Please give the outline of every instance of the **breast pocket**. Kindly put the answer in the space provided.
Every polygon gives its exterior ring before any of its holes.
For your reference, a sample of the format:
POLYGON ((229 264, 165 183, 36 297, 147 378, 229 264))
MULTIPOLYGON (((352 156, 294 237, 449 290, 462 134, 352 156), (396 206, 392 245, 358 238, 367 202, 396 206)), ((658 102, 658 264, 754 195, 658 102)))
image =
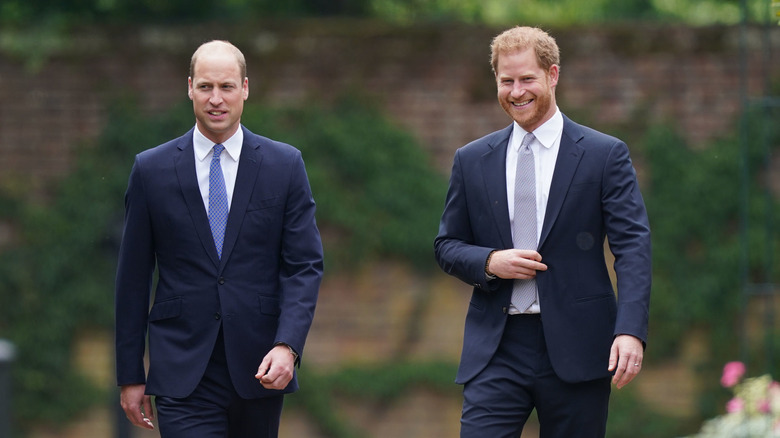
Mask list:
POLYGON ((572 193, 577 192, 592 191, 597 190, 595 191, 600 191, 600 182, 596 181, 588 182, 573 183, 570 187, 569 192, 572 193))
POLYGON ((277 240, 281 234, 282 226, 284 222, 285 204, 285 198, 281 196, 274 196, 250 201, 247 208, 240 238, 244 243, 258 247, 263 247, 277 240))
POLYGON ((280 195, 268 197, 256 200, 252 200, 247 207, 247 212, 253 212, 262 210, 266 210, 276 208, 281 208, 284 203, 284 197, 280 195))

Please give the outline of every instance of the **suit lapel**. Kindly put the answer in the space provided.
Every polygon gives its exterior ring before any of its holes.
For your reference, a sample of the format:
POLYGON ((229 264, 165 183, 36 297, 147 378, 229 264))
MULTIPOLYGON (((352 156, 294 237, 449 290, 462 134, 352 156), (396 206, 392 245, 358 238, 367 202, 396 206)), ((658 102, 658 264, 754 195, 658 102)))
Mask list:
POLYGON ((240 156, 238 170, 227 223, 223 245, 222 262, 220 269, 224 266, 224 262, 228 260, 237 240, 255 183, 259 174, 259 167, 262 160, 259 143, 254 135, 244 128, 244 139, 240 156))
POLYGON ((509 217, 507 198, 506 177, 506 157, 509 138, 514 125, 510 125, 488 140, 489 151, 482 156, 481 164, 487 198, 492 209, 492 213, 496 223, 502 243, 506 249, 513 247, 509 217))
POLYGON ((581 159, 584 150, 581 146, 577 144, 583 135, 577 125, 564 116, 564 126, 559 150, 552 179, 544 221, 538 247, 541 248, 557 218, 567 193, 574 174, 581 159))
POLYGON ((200 191, 195 168, 195 160, 193 148, 193 130, 181 137, 178 147, 179 153, 174 158, 176 172, 182 193, 193 221, 197 233, 204 247, 215 265, 219 264, 218 258, 206 211, 200 191))

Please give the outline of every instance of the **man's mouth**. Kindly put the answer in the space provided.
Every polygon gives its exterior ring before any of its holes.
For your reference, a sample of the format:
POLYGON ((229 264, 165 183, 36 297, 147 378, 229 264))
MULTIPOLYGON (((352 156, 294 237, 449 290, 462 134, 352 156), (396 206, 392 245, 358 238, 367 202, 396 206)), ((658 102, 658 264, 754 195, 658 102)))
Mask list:
POLYGON ((519 102, 512 102, 512 105, 515 107, 523 107, 533 102, 533 99, 530 99, 525 101, 519 102))
POLYGON ((226 113, 223 111, 208 111, 208 115, 209 114, 213 116, 221 116, 226 113))

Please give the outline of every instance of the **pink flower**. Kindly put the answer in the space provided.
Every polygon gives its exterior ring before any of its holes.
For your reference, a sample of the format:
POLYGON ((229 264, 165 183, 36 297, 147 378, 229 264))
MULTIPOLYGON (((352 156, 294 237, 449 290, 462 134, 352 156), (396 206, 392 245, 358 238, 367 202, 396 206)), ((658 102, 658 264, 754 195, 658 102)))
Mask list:
POLYGON ((732 387, 737 384, 740 379, 744 374, 746 370, 745 365, 741 362, 736 361, 732 361, 725 364, 721 381, 722 386, 727 387, 732 387))
POLYGON ((744 402, 740 397, 735 397, 728 401, 726 405, 726 411, 729 413, 737 413, 742 411, 744 407, 744 402))
POLYGON ((771 407, 770 403, 768 399, 762 399, 757 402, 757 408, 760 413, 764 413, 764 414, 772 412, 771 411, 771 407))
POLYGON ((768 391, 771 397, 773 398, 777 398, 780 394, 780 384, 776 381, 772 381, 769 386, 768 391))

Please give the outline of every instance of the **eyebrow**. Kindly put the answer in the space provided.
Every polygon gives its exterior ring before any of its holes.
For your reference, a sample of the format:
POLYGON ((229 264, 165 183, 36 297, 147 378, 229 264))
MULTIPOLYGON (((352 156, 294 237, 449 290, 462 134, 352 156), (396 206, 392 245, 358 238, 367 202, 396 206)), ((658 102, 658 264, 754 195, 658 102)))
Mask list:
POLYGON ((238 86, 242 82, 236 82, 235 80, 215 81, 204 79, 200 79, 194 80, 193 83, 195 85, 212 84, 225 85, 229 84, 230 85, 234 85, 238 86))

